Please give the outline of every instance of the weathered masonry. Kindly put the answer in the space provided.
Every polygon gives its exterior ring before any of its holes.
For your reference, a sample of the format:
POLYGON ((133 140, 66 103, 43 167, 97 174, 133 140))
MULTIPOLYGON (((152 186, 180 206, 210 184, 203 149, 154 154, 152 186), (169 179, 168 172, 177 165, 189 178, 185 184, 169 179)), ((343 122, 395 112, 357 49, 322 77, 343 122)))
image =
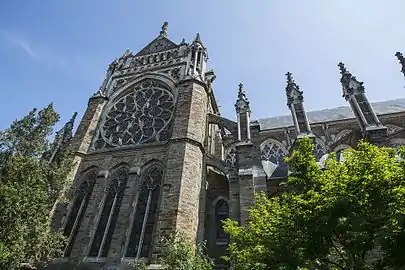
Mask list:
MULTIPOLYGON (((332 151, 338 152, 354 146, 359 139, 366 138, 377 144, 396 147, 405 144, 405 99, 369 103, 365 87, 340 63, 342 93, 349 106, 305 113, 303 93, 291 75, 287 72, 286 99, 291 115, 255 120, 250 119, 251 109, 244 87, 241 83, 236 95, 236 121, 221 117, 216 101, 213 88, 215 73, 207 68, 207 50, 198 34, 190 44, 184 40, 178 45, 167 38, 167 22, 157 37, 136 54, 128 51, 110 64, 101 87, 89 100, 87 109, 70 144, 75 154, 74 160, 75 168, 66 185, 69 203, 58 203, 53 220, 54 227, 63 231, 68 240, 63 257, 57 262, 85 265, 91 269, 130 269, 129 264, 136 259, 144 259, 154 267, 160 252, 160 238, 180 229, 195 241, 207 240, 209 255, 216 258, 216 269, 226 269, 230 267, 219 259, 224 254, 229 240, 222 228, 220 221, 228 217, 246 224, 249 207, 254 203, 255 192, 266 192, 270 196, 279 192, 278 183, 288 175, 288 169, 283 159, 289 152, 296 139, 305 136, 313 137, 317 158, 322 162, 323 155, 332 151)), ((61 135, 70 137, 73 119, 67 125, 61 135)), ((396 53, 398 58, 405 76, 405 60, 401 53, 396 53)))

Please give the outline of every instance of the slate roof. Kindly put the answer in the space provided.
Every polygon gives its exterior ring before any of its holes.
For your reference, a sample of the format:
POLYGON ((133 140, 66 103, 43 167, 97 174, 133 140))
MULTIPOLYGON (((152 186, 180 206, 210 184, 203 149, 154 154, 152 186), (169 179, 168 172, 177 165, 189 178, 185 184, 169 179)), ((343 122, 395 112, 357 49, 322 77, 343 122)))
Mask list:
MULTIPOLYGON (((311 124, 316 123, 326 122, 340 120, 349 119, 353 119, 354 115, 349 105, 335 108, 307 112, 307 115, 311 124)), ((397 99, 393 100, 371 103, 371 104, 377 115, 396 113, 400 112, 405 111, 405 99, 397 99)), ((260 124, 260 130, 270 129, 293 126, 293 123, 291 115, 284 116, 279 116, 259 119, 252 122, 260 124)))

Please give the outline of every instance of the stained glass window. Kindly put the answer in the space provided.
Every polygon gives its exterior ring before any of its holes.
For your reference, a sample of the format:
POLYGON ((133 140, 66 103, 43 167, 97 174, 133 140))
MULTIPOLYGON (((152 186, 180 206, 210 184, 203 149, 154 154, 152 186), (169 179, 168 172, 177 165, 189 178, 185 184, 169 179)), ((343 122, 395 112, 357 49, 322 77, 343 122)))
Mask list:
POLYGON ((69 257, 75 240, 88 205, 96 181, 97 173, 96 171, 92 171, 87 173, 84 177, 84 179, 79 188, 76 192, 73 204, 69 213, 67 221, 64 228, 63 234, 68 240, 68 242, 64 252, 64 257, 69 257))
POLYGON ((126 257, 132 257, 136 258, 143 257, 148 257, 149 255, 153 240, 153 235, 154 227, 156 223, 158 202, 160 194, 160 187, 163 173, 161 169, 157 167, 152 167, 141 177, 141 185, 139 189, 138 202, 137 200, 135 215, 133 220, 132 229, 129 240, 126 257))
POLYGON ((170 127, 175 103, 173 93, 157 82, 151 80, 147 80, 135 86, 133 90, 113 104, 104 118, 96 140, 93 145, 95 149, 111 148, 128 145, 136 145, 154 142, 165 141, 170 138, 170 127))
POLYGON ((112 175, 111 179, 111 183, 108 188, 102 212, 99 220, 94 238, 90 249, 89 256, 96 257, 105 257, 107 256, 118 217, 119 210, 121 205, 124 193, 126 188, 128 177, 126 168, 120 168, 112 175))

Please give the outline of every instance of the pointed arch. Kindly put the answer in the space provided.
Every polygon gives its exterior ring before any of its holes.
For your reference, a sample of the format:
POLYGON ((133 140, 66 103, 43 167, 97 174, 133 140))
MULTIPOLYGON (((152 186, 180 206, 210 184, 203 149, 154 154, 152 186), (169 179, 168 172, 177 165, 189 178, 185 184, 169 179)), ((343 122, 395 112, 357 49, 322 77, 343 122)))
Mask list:
POLYGON ((160 199, 160 192, 163 179, 163 169, 160 161, 155 160, 151 160, 144 165, 141 169, 141 177, 140 182, 135 200, 135 211, 131 226, 131 229, 125 254, 125 257, 136 258, 145 257, 149 257, 153 241, 153 234, 155 229, 157 218, 157 210, 160 199))
POLYGON ((217 198, 216 198, 213 203, 214 216, 215 218, 216 242, 217 245, 224 245, 228 243, 229 241, 229 236, 225 233, 222 222, 223 221, 228 218, 229 218, 229 203, 228 201, 225 197, 221 196, 217 198))
POLYGON ((338 161, 344 160, 341 158, 343 158, 342 154, 346 149, 350 149, 351 147, 349 145, 345 144, 341 144, 337 146, 334 150, 335 154, 336 152, 336 157, 338 161))
POLYGON ((89 256, 94 257, 107 257, 117 220, 119 211, 127 184, 128 178, 128 167, 122 164, 113 172, 107 185, 104 203, 98 223, 97 228, 90 247, 89 256))
POLYGON ((81 173, 83 175, 79 178, 81 183, 75 192, 73 202, 69 210, 68 217, 64 225, 63 231, 63 235, 68 239, 67 244, 64 251, 64 257, 69 257, 71 253, 73 246, 74 242, 76 238, 85 213, 89 203, 96 181, 97 177, 98 169, 97 167, 92 167, 85 170, 81 173))
POLYGON ((270 161, 275 164, 281 165, 284 164, 284 158, 288 153, 287 149, 283 146, 283 144, 273 139, 268 139, 263 142, 262 142, 260 146, 261 156, 262 160, 266 160, 270 161))

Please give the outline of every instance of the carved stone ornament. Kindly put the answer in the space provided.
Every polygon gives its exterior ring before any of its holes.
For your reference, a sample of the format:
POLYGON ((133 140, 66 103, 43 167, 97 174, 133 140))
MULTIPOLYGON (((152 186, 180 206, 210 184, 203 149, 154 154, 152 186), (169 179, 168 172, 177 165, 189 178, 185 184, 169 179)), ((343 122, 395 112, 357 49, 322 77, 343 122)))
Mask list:
POLYGON ((231 147, 227 152, 227 153, 225 157, 225 162, 228 167, 234 167, 236 163, 236 151, 235 147, 231 147))
POLYGON ((94 144, 94 149, 113 148, 128 145, 138 145, 146 143, 165 141, 170 138, 170 130, 175 102, 172 92, 157 82, 150 80, 146 80, 136 86, 127 94, 117 100, 105 115, 97 138, 94 144))

